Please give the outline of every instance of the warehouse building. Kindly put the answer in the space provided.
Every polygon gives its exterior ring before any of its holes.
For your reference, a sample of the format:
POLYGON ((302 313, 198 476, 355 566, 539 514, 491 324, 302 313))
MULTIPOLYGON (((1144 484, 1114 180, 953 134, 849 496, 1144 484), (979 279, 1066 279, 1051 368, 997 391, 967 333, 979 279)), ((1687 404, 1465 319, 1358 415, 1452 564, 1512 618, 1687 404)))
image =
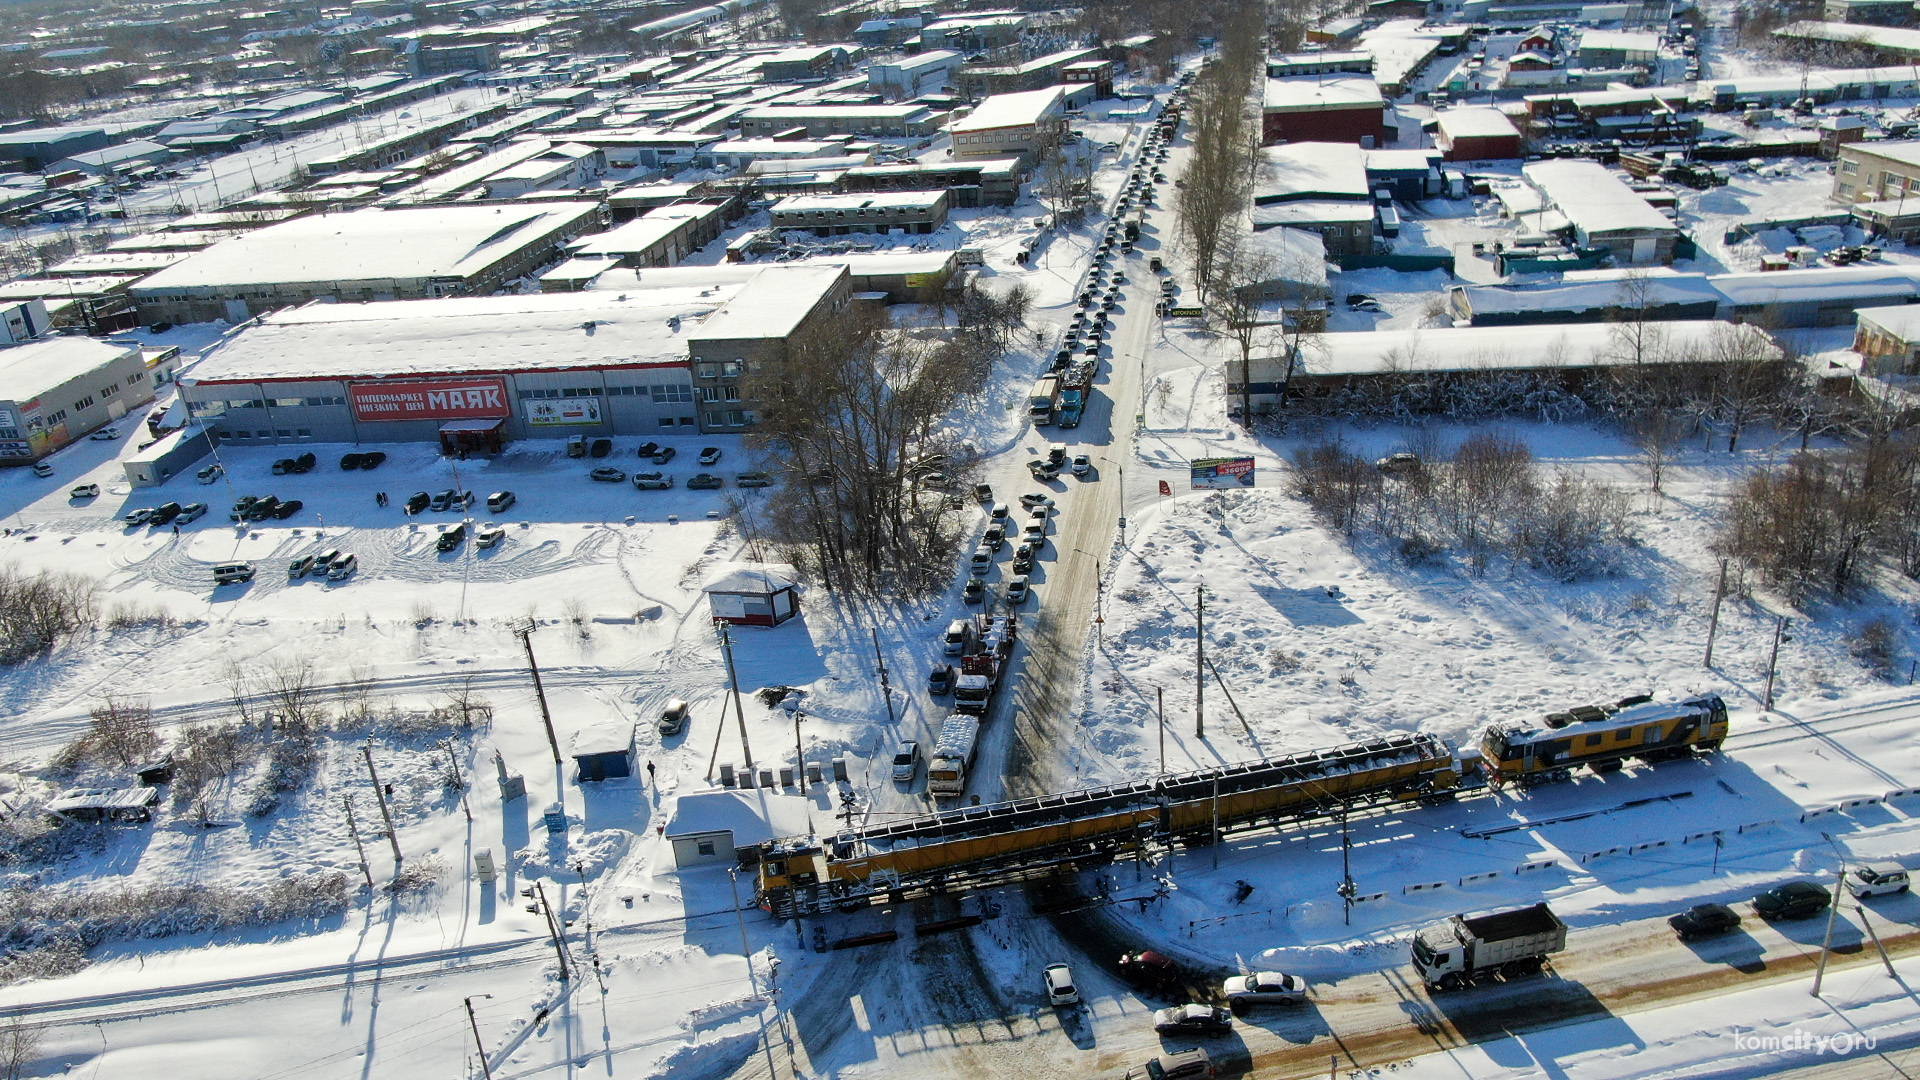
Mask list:
POLYGON ((76 336, 43 338, 0 350, 0 464, 30 464, 126 415, 154 398, 154 387, 140 346, 76 336))
POLYGON ((770 210, 772 227, 776 229, 810 230, 818 237, 864 233, 886 234, 896 231, 909 234, 933 233, 946 224, 948 213, 946 191, 910 191, 906 192, 795 196, 778 200, 770 210))
POLYGON ((921 104, 896 105, 773 105, 750 108, 740 115, 742 137, 770 137, 802 127, 809 138, 823 138, 834 135, 857 134, 904 137, 936 135, 948 115, 921 104))
POLYGON ((1856 312, 1856 331, 1852 349, 1864 358, 1863 370, 1868 374, 1884 376, 1909 376, 1920 374, 1920 306, 1905 306, 1866 308, 1856 312))
POLYGON ((752 421, 739 382, 762 364, 783 360, 787 336, 846 304, 848 277, 844 265, 621 270, 618 287, 563 293, 349 304, 314 304, 270 314, 222 340, 179 380, 189 412, 222 442, 244 445, 310 442, 439 442, 444 450, 494 451, 512 439, 742 430, 752 421))
POLYGON ((1046 143, 1059 138, 1065 127, 1065 88, 1054 86, 1045 89, 996 95, 986 98, 969 114, 951 125, 954 156, 961 159, 1018 157, 1029 162, 1040 153, 1046 143))
POLYGON ((994 158, 956 162, 854 167, 841 174, 840 186, 843 193, 946 190, 950 208, 968 208, 993 205, 1013 206, 1019 198, 1022 163, 1019 158, 994 158))
POLYGON ((1434 136, 1435 145, 1440 148, 1447 162, 1517 159, 1522 153, 1520 133, 1504 112, 1490 106, 1473 106, 1441 110, 1436 114, 1434 136))
POLYGON ((53 163, 77 154, 104 149, 114 140, 103 129, 86 127, 48 127, 17 130, 0 133, 0 161, 21 161, 28 170, 40 170, 53 163))
POLYGON ((1385 122, 1385 102, 1379 85, 1372 77, 1359 75, 1330 75, 1267 80, 1263 105, 1263 142, 1269 145, 1282 142, 1313 141, 1350 143, 1371 148, 1389 139, 1385 122))
POLYGON ((869 68, 869 84, 872 89, 899 98, 911 98, 950 85, 961 58, 959 53, 943 50, 935 50, 911 56, 873 63, 869 68))
POLYGON ((598 225, 602 211, 597 202, 555 201, 539 205, 445 206, 361 211, 291 220, 216 244, 144 280, 130 291, 145 323, 214 321, 242 322, 259 312, 321 300, 342 302, 420 299, 489 293, 552 260, 563 243, 598 225))
POLYGON ((1606 247, 1620 264, 1671 264, 1679 235, 1678 227, 1603 166, 1590 160, 1562 159, 1529 163, 1522 168, 1523 177, 1540 192, 1546 203, 1558 209, 1569 220, 1576 243, 1585 248, 1606 247))

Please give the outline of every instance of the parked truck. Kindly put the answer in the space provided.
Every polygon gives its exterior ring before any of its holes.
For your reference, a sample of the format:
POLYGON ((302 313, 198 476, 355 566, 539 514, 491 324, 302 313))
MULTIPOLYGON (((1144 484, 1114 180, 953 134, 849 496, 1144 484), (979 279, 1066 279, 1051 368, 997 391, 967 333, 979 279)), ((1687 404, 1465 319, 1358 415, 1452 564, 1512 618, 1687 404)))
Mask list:
POLYGON ((1095 363, 1091 361, 1081 361, 1072 365, 1062 378, 1056 423, 1063 428, 1077 427, 1084 412, 1095 374, 1095 363))
POLYGON ((1444 922, 1427 926, 1415 934, 1412 946, 1413 964, 1429 989, 1457 989, 1495 974, 1509 979, 1538 972, 1548 956, 1565 948, 1567 927, 1543 902, 1529 907, 1476 916, 1456 915, 1444 922))
POLYGON ((1060 381, 1058 376, 1048 374, 1037 378, 1033 383, 1030 394, 1029 415, 1034 426, 1044 426, 1052 423, 1054 418, 1054 410, 1060 395, 1060 381))
POLYGON ((933 752, 929 758, 927 792, 935 796, 957 796, 963 794, 975 752, 980 722, 977 717, 955 713, 948 717, 942 725, 933 752))
POLYGON ((954 712, 984 718, 990 710, 993 699, 998 690, 1017 635, 1017 625, 1011 615, 992 616, 977 637, 973 649, 961 658, 961 666, 954 690, 954 712))

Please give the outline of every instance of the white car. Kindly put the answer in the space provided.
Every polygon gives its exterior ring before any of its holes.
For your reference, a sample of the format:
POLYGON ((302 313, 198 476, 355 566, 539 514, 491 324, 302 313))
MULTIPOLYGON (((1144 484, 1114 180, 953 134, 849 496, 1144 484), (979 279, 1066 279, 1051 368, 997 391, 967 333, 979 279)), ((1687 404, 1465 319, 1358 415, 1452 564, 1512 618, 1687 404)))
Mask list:
POLYGON ((101 429, 88 436, 91 441, 112 441, 120 438, 120 434, 117 428, 110 427, 101 429))
POLYGON ((900 742, 893 759, 892 778, 897 781, 911 781, 915 774, 919 758, 919 750, 917 741, 908 740, 900 742))
POLYGON ((1077 476, 1084 476, 1091 472, 1092 467, 1090 455, 1080 454, 1073 457, 1071 468, 1072 473, 1077 476))
POLYGON ((1855 898, 1896 894, 1908 891, 1909 881, 1907 872, 1898 866, 1869 864, 1851 868, 1843 879, 1848 890, 1855 898))
POLYGON ((1068 965, 1056 963, 1046 967, 1043 972, 1043 982, 1049 1005, 1060 1006, 1075 1004, 1081 1000, 1074 983, 1068 965))
POLYGON ((1232 977, 1225 980, 1222 990, 1230 1005, 1275 1004, 1296 1005, 1307 1000, 1307 984, 1302 977, 1273 972, 1257 972, 1252 974, 1232 977))
POLYGON ((211 484, 217 481, 224 472, 223 467, 217 463, 208 465, 197 471, 196 477, 200 484, 211 484))

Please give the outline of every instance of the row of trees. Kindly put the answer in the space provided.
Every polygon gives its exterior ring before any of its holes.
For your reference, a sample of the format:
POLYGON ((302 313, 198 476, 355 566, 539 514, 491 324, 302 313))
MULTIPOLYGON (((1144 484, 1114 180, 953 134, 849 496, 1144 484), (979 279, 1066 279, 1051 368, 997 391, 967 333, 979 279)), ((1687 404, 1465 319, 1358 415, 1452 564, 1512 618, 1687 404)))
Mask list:
POLYGON ((1175 202, 1177 236, 1186 252, 1204 305, 1215 284, 1216 259, 1243 227, 1261 154, 1261 118, 1251 93, 1263 69, 1266 32, 1264 7, 1249 4, 1235 13, 1223 38, 1219 55, 1194 82, 1184 117, 1193 148, 1175 202))

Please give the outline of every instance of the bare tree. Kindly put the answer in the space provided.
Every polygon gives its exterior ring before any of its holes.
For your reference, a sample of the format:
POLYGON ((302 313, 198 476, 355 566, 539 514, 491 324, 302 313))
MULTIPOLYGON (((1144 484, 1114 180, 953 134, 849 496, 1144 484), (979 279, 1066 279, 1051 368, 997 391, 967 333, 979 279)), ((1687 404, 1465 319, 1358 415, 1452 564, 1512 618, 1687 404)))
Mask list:
POLYGON ((256 676, 252 670, 236 658, 227 657, 222 666, 222 679, 235 710, 243 722, 251 722, 251 707, 257 684, 256 676))
POLYGON ((1660 493, 1664 468, 1678 451, 1683 434, 1684 422, 1673 410, 1662 408, 1651 408, 1640 413, 1631 419, 1628 432, 1648 472, 1650 488, 1655 493, 1660 493))
POLYGON ((0 1074, 7 1080, 23 1080, 25 1068, 37 1061, 44 1032, 39 1025, 29 1025, 22 1014, 9 1016, 4 1024, 0 1024, 0 1074))
POLYGON ((132 767, 149 759, 159 745, 159 738, 155 730, 153 712, 148 699, 108 695, 91 712, 93 742, 96 749, 124 767, 132 767))
POLYGON ((1324 325, 1324 305, 1328 297, 1323 250, 1287 229, 1270 234, 1237 236, 1218 263, 1217 278, 1207 310, 1209 325, 1236 345, 1240 361, 1241 422, 1252 426, 1252 362, 1257 352, 1275 361, 1282 404, 1305 347, 1317 340, 1324 325))
POLYGON ((1657 306, 1657 286, 1645 270, 1629 270, 1621 279, 1615 304, 1607 310, 1613 354, 1621 363, 1634 366, 1664 362, 1668 337, 1664 325, 1655 317, 1654 310, 1657 306))
POLYGON ((275 708, 283 731, 298 737, 310 736, 324 716, 312 662, 304 656, 281 657, 266 673, 263 678, 267 698, 275 708))

